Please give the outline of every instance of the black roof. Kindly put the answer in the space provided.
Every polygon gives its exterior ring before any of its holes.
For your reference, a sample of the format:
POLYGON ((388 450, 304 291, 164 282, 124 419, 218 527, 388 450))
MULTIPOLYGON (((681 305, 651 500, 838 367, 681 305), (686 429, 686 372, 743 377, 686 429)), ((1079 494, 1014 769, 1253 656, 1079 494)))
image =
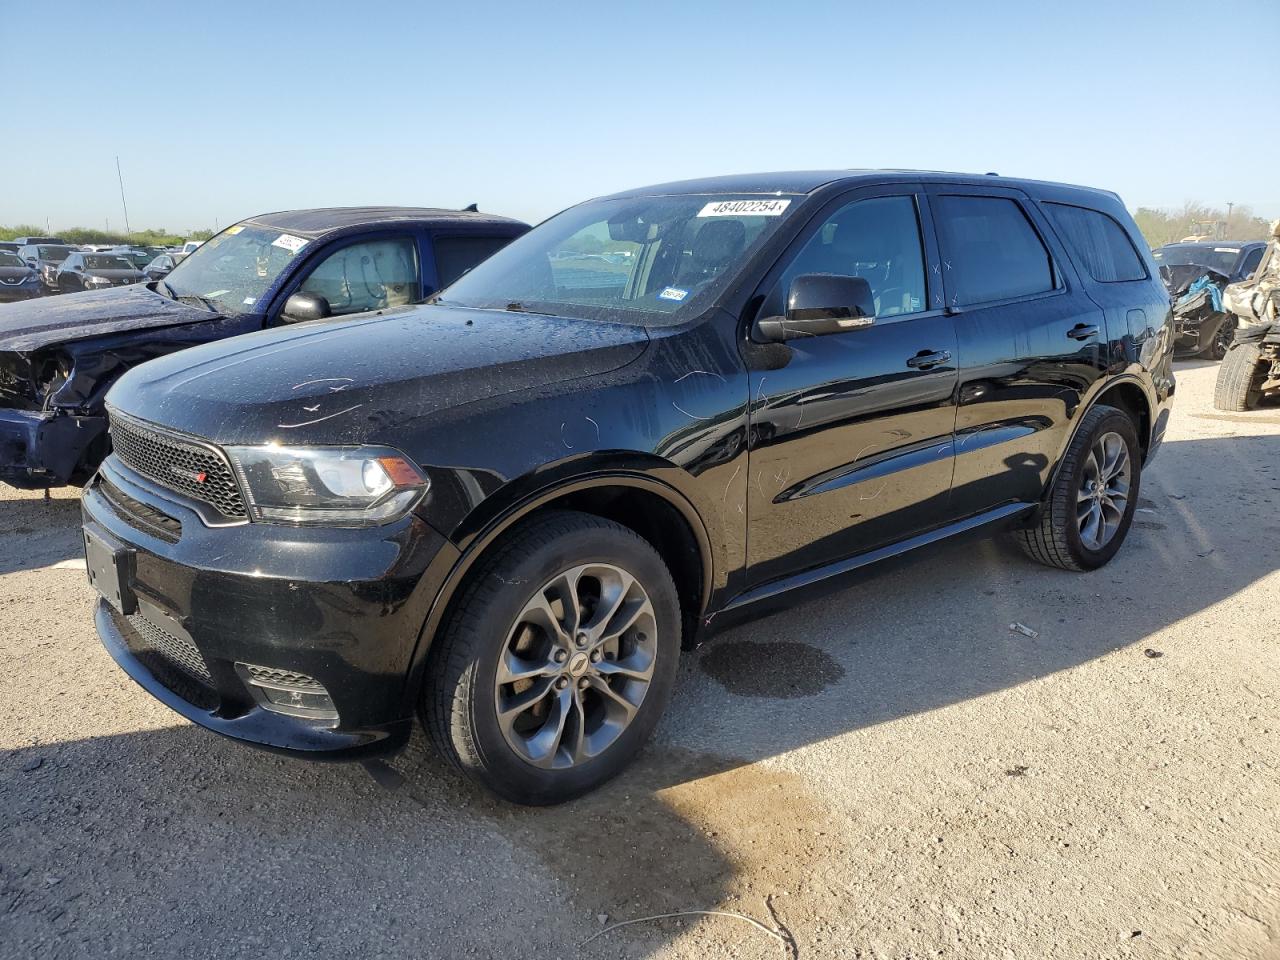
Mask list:
POLYGON ((613 194, 613 198, 639 197, 669 194, 768 194, 783 193, 806 194, 835 183, 854 185, 860 182, 871 183, 916 182, 920 181, 1002 185, 1030 190, 1038 194, 1053 193, 1084 192, 1113 203, 1118 199, 1113 192, 1094 188, 995 175, 925 170, 883 169, 844 169, 728 175, 667 183, 613 194))
POLYGON ((433 208, 381 206, 302 209, 267 213, 248 218, 243 222, 276 228, 307 237, 315 238, 335 230, 352 227, 411 222, 432 225, 488 225, 505 224, 522 227, 527 226, 517 220, 479 212, 433 208))

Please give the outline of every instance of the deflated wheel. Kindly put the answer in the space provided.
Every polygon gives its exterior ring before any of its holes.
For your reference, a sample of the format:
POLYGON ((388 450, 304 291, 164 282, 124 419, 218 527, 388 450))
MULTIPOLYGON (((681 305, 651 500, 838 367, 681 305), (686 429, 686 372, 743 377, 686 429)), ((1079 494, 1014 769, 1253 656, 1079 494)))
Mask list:
POLYGON ((653 547, 627 527, 587 514, 556 511, 518 529, 490 558, 481 561, 433 652, 422 707, 424 724, 439 749, 465 772, 495 792, 515 802, 537 804, 559 803, 588 791, 621 771, 649 737, 670 697, 679 648, 680 617, 676 590, 664 563, 653 547))
POLYGON ((1090 570, 1104 565, 1118 551, 1131 525, 1140 486, 1140 451, 1134 422, 1126 412, 1101 404, 1086 412, 1061 464, 1048 495, 1032 525, 1018 533, 1024 552, 1043 564, 1071 570, 1090 570))

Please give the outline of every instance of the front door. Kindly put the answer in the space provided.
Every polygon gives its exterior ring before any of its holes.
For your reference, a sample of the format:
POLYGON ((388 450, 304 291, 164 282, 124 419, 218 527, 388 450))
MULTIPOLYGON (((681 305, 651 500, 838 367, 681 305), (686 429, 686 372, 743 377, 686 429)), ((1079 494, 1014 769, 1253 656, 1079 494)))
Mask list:
POLYGON ((752 426, 748 486, 748 580, 753 586, 882 546, 943 523, 952 474, 957 342, 950 318, 944 314, 935 246, 921 187, 908 184, 855 191, 833 202, 794 243, 761 287, 760 316, 782 315, 791 280, 799 275, 821 273, 863 277, 877 300, 873 325, 840 333, 794 339, 762 348, 749 343, 745 348, 750 373, 752 426))

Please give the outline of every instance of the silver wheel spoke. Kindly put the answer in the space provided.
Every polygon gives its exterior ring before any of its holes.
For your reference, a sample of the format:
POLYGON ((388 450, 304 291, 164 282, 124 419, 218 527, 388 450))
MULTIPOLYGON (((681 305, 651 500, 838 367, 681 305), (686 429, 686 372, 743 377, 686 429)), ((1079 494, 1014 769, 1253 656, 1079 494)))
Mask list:
POLYGON ((1085 547, 1092 550, 1099 550, 1112 540, 1121 527, 1129 502, 1132 466, 1127 444, 1119 434, 1112 431, 1104 434, 1093 443, 1082 469, 1081 483, 1077 493, 1077 523, 1081 540, 1085 547))
POLYGON ((631 574, 612 564, 595 562, 568 569, 551 578, 527 602, 517 618, 500 653, 495 673, 495 707, 500 730, 511 748, 528 763, 544 769, 567 769, 607 751, 635 717, 652 681, 657 655, 657 625, 653 605, 643 585, 631 574))

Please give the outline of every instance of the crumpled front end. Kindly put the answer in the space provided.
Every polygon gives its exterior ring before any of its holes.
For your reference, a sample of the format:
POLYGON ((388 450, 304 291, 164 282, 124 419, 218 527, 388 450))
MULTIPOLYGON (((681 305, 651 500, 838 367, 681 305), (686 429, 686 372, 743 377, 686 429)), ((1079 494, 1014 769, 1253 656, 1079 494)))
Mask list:
POLYGON ((1224 292, 1224 304, 1226 309, 1247 323, 1275 323, 1280 320, 1280 219, 1271 223, 1271 238, 1263 258, 1253 276, 1246 280, 1228 286, 1224 292))
POLYGON ((1238 325, 1233 314, 1226 309, 1224 299, 1228 278, 1222 274, 1202 266, 1188 264, 1161 268, 1161 277, 1171 297, 1176 355, 1187 356, 1205 353, 1215 344, 1220 344, 1219 353, 1224 353, 1238 325))
POLYGON ((125 371, 148 360, 191 346, 254 329, 257 324, 216 319, 204 323, 119 333, 36 348, 0 350, 0 481, 25 490, 86 483, 110 449, 104 403, 106 392, 125 371))

